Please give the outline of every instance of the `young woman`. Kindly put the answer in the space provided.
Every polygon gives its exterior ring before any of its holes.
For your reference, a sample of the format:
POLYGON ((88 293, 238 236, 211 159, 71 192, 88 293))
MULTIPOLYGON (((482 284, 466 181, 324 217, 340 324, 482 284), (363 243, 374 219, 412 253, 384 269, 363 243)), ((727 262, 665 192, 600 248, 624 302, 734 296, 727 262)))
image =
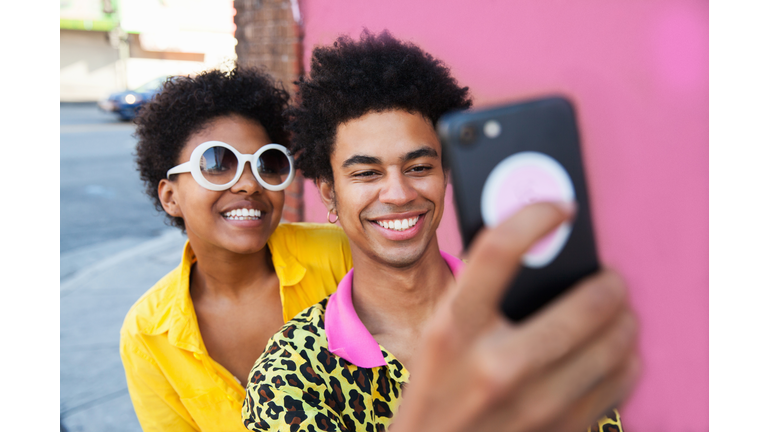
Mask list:
POLYGON ((121 333, 120 349, 130 393, 139 421, 145 431, 190 431, 243 430, 240 413, 245 394, 244 386, 250 369, 272 335, 294 315, 331 294, 352 265, 349 246, 342 230, 332 225, 308 224, 280 224, 285 190, 295 174, 283 118, 289 95, 266 74, 257 70, 235 67, 231 72, 211 71, 193 77, 178 77, 168 81, 160 94, 144 107, 137 119, 137 167, 156 208, 165 212, 171 224, 187 232, 188 240, 182 253, 181 264, 145 293, 127 313, 121 333))

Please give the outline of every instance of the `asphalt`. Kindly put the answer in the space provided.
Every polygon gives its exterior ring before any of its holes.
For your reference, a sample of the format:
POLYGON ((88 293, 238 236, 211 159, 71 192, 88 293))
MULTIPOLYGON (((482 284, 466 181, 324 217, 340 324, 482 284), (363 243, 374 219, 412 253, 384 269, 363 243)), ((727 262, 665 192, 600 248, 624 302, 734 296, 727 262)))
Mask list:
POLYGON ((137 431, 141 429, 132 407, 119 354, 119 332, 123 318, 133 303, 160 278, 179 264, 183 245, 186 239, 178 229, 169 229, 151 240, 130 238, 123 238, 61 254, 60 327, 60 406, 61 430, 70 432, 137 431))

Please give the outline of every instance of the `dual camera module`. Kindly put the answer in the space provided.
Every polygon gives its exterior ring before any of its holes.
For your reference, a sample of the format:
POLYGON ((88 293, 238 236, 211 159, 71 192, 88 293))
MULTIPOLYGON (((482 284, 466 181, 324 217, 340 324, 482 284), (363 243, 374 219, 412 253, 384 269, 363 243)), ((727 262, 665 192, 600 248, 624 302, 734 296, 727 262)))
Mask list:
MULTIPOLYGON (((469 122, 460 126, 459 131, 459 139, 462 144, 469 145, 476 141, 478 134, 479 125, 469 122)), ((499 122, 495 120, 487 120, 482 126, 482 133, 488 138, 492 139, 498 137, 501 133, 501 126, 499 122)))

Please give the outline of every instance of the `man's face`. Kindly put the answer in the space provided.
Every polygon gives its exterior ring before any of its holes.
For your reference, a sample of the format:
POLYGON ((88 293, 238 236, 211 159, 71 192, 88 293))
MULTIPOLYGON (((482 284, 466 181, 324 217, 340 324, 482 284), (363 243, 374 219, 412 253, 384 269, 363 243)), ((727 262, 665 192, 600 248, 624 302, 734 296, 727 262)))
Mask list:
POLYGON ((441 145, 431 122, 421 115, 401 110, 370 113, 340 125, 337 131, 335 146, 331 158, 334 180, 333 196, 340 223, 350 240, 353 249, 357 249, 373 260, 394 267, 406 267, 415 263, 424 253, 432 242, 436 242, 436 230, 442 217, 446 180, 441 163, 441 145))

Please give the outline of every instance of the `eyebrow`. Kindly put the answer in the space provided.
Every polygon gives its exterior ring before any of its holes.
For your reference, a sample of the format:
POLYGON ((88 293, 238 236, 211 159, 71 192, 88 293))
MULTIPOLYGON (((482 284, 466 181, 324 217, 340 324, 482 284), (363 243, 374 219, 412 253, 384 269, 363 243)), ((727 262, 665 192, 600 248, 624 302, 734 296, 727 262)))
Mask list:
POLYGON ((353 165, 360 164, 367 164, 372 165, 377 164, 381 164, 381 159, 375 157, 363 155, 355 155, 344 161, 341 168, 345 168, 353 165))
POLYGON ((423 157, 428 157, 437 158, 438 156, 436 150, 427 146, 425 146, 418 149, 410 152, 401 158, 401 161, 406 162, 415 159, 423 157))
MULTIPOLYGON (((362 155, 353 155, 342 163, 342 168, 346 168, 353 165, 360 164, 373 165, 382 164, 381 159, 372 156, 362 155)), ((438 156, 437 151, 430 147, 425 146, 416 150, 412 151, 401 157, 401 161, 405 162, 423 157, 430 157, 437 158, 438 156)))

